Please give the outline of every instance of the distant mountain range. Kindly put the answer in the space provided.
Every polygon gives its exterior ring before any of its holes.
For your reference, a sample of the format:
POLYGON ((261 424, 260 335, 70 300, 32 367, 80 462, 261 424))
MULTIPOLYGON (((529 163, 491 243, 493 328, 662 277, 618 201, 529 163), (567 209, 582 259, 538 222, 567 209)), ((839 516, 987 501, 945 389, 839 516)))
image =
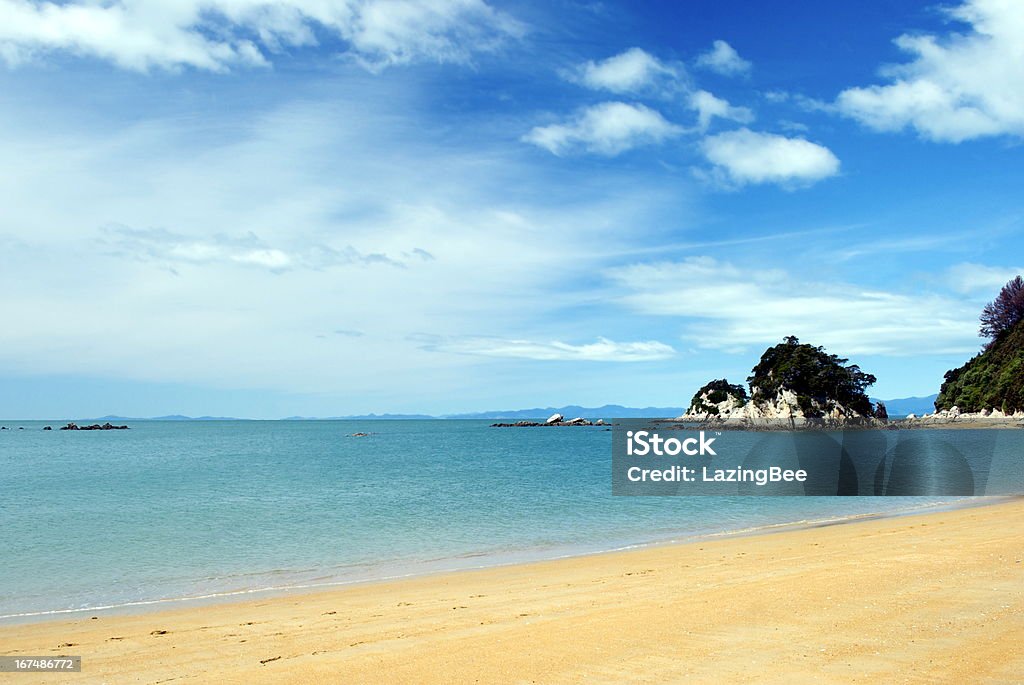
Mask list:
MULTIPOLYGON (((555 413, 560 413, 570 418, 580 416, 588 418, 627 418, 674 417, 683 413, 683 407, 657 407, 635 408, 616 405, 605 405, 601 407, 584 407, 576 405, 567 406, 508 410, 502 410, 442 415, 377 413, 321 417, 297 416, 286 417, 281 420, 392 420, 477 419, 481 420, 504 419, 545 419, 555 413)), ((78 419, 80 421, 185 421, 244 420, 239 418, 207 416, 193 417, 182 415, 170 415, 154 417, 130 417, 115 415, 108 415, 92 419, 78 419)))
MULTIPOLYGON (((461 419, 494 420, 503 419, 516 420, 545 419, 558 412, 569 418, 582 417, 591 419, 673 417, 683 414, 685 410, 681 407, 649 407, 639 408, 616 405, 604 405, 600 407, 583 407, 576 404, 559 407, 539 407, 526 409, 500 410, 442 415, 374 413, 367 414, 323 417, 289 416, 282 420, 400 420, 461 419)), ((932 412, 937 394, 924 397, 913 397, 883 400, 891 417, 900 417, 912 413, 919 415, 932 412)), ((232 417, 206 416, 192 417, 181 415, 170 415, 146 418, 109 415, 93 419, 79 419, 90 422, 151 420, 156 421, 191 421, 246 420, 232 417)))
POLYGON ((422 414, 395 414, 389 413, 379 414, 372 413, 368 414, 322 417, 290 416, 282 420, 432 420, 444 417, 422 414))
POLYGON ((372 414, 325 417, 313 417, 291 416, 285 420, 406 420, 417 419, 486 420, 509 419, 519 420, 536 419, 546 419, 557 412, 569 418, 580 417, 595 419, 600 418, 628 418, 673 417, 683 413, 682 407, 654 407, 636 408, 617 405, 606 405, 599 407, 586 407, 575 405, 568 405, 560 407, 551 407, 508 410, 496 410, 480 412, 436 415, 414 414, 372 414))
MULTIPOLYGON (((919 416, 923 414, 935 412, 936 393, 925 397, 912 397, 888 400, 881 400, 885 404, 888 415, 894 418, 902 417, 912 413, 919 416)), ((872 399, 873 402, 877 402, 878 400, 872 399)))
POLYGON ((127 421, 132 420, 137 421, 141 420, 164 421, 206 421, 229 420, 246 420, 232 417, 204 416, 195 417, 176 414, 154 417, 129 417, 114 415, 108 415, 92 419, 79 419, 79 421, 95 422, 110 421, 127 421))

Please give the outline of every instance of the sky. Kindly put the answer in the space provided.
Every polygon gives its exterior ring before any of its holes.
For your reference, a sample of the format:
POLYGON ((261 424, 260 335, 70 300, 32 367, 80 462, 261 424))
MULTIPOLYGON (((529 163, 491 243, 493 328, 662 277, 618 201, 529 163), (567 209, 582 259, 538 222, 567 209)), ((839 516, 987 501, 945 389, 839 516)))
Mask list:
POLYGON ((698 387, 714 377, 741 383, 766 347, 791 334, 851 360, 878 377, 872 396, 890 398, 936 393, 946 372, 979 351, 978 313, 1008 279, 1024 270, 1024 5, 1016 0, 890 3, 613 2, 442 0, 67 0, 0 0, 0 417, 53 418, 181 414, 267 418, 384 412, 433 414, 559 405, 685 406, 698 387))

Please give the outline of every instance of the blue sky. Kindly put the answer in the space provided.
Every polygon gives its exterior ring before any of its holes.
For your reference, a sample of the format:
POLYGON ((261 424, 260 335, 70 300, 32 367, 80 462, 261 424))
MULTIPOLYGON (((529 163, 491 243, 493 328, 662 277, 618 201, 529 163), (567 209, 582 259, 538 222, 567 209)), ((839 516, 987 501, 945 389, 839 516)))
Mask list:
POLYGON ((790 334, 851 359, 878 376, 875 397, 922 395, 937 391, 943 373, 978 351, 977 313, 1023 265, 1024 5, 1008 0, 931 3, 553 3, 419 0, 205 0, 48 3, 0 0, 0 277, 4 308, 0 337, 0 415, 23 418, 182 413, 267 417, 383 412, 439 413, 573 403, 681 406, 710 377, 742 381, 765 347, 790 334))

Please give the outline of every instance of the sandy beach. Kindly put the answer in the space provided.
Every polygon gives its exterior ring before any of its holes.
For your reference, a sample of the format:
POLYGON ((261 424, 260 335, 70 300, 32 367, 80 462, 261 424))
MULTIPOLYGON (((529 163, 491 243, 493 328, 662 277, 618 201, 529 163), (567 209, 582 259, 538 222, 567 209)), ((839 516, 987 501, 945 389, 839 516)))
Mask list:
POLYGON ((83 673, 3 675, 9 682, 173 683, 432 683, 709 682, 1020 683, 1024 675, 1024 500, 986 506, 683 544, 341 588, 328 591, 125 616, 108 616, 0 627, 0 653, 11 655, 82 655, 83 673))

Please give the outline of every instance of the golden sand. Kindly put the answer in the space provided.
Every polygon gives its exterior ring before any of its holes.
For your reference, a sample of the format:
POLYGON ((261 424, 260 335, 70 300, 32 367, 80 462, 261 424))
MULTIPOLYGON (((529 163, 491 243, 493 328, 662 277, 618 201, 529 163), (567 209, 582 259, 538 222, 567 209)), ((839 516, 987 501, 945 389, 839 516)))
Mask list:
POLYGON ((0 654, 83 656, 81 674, 2 674, 0 682, 189 683, 741 683, 1024 683, 1024 500, 994 505, 830 526, 346 587, 329 591, 126 616, 111 616, 0 627, 0 654))

